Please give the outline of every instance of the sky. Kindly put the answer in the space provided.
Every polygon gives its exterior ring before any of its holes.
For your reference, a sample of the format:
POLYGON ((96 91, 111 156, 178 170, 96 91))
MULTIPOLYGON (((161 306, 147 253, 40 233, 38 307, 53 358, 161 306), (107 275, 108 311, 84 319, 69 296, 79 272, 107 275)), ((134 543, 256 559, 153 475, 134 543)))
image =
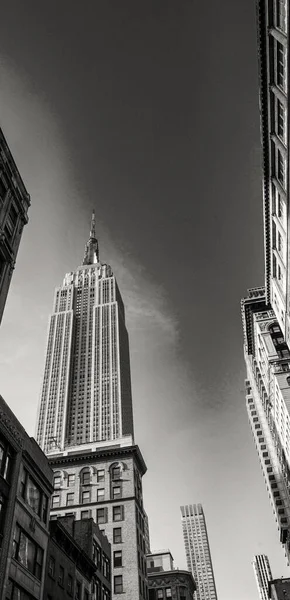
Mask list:
POLYGON ((130 346, 136 441, 149 468, 144 478, 144 504, 149 517, 152 550, 170 548, 177 567, 186 568, 180 517, 181 504, 202 502, 205 513, 219 600, 256 600, 258 596, 251 563, 254 553, 268 554, 274 577, 289 575, 246 416, 240 300, 249 287, 262 285, 264 277, 255 3, 251 0, 209 0, 205 3, 188 0, 87 0, 82 3, 67 0, 44 2, 12 0, 1 7, 0 36, 0 123, 31 197, 29 224, 25 227, 0 332, 0 392, 31 436, 34 432, 44 361, 48 321, 55 287, 60 285, 65 274, 81 264, 92 212, 95 208, 101 260, 112 265, 125 303, 130 346))

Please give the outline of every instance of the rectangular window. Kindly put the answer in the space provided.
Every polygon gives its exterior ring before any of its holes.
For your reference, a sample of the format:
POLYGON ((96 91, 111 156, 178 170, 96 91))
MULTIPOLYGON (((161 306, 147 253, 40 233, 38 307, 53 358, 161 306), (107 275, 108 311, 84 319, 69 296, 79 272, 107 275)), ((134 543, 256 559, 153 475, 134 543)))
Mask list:
POLYGON ((285 33, 287 32, 287 28, 286 7, 286 0, 276 0, 276 25, 278 29, 279 29, 285 33))
POLYGON ((285 142, 286 132, 286 110, 284 106, 281 101, 277 98, 277 117, 276 115, 277 121, 277 134, 282 141, 283 142, 285 142))
POLYGON ((69 574, 68 573, 67 584, 67 590, 69 594, 72 594, 73 592, 73 579, 71 575, 69 574))
MULTIPOLYGON (((9 579, 6 587, 6 591, 5 600, 35 600, 35 597, 30 594, 13 581, 9 579)), ((51 596, 49 597, 48 595, 47 600, 52 600, 51 596)))
POLYGON ((119 466, 117 466, 112 468, 112 478, 113 480, 120 479, 121 474, 121 470, 119 466))
POLYGON ((114 551, 113 557, 113 561, 114 567, 122 567, 122 551, 114 551))
POLYGON ((98 524, 107 523, 107 509, 105 508, 99 508, 101 509, 97 509, 97 522, 98 524))
POLYGON ((113 521, 120 521, 124 520, 124 506, 122 505, 118 505, 120 506, 114 506, 113 509, 113 521))
POLYGON ((50 576, 50 577, 54 578, 55 574, 55 559, 51 556, 50 555, 48 562, 48 573, 50 576))
POLYGON ((165 591, 165 597, 168 598, 172 598, 172 593, 171 588, 166 588, 165 591))
POLYGON ((89 485, 91 482, 91 478, 90 471, 86 471, 82 473, 82 475, 81 479, 82 485, 89 485))
POLYGON ((71 474, 69 475, 68 476, 68 487, 70 487, 74 485, 75 483, 75 474, 71 474))
POLYGON ((88 503, 92 502, 91 501, 91 494, 90 490, 88 491, 83 491, 82 494, 82 502, 83 504, 88 503))
POLYGON ((113 499, 117 499, 121 497, 122 495, 122 493, 121 486, 114 486, 113 489, 113 499))
POLYGON ((56 496, 52 496, 52 508, 55 508, 60 506, 60 495, 54 495, 56 496))
POLYGON ((7 481, 11 480, 10 479, 11 463, 12 451, 7 443, 3 441, 4 442, 0 441, 0 476, 4 478, 7 481))
POLYGON ((81 600, 81 582, 77 581, 76 584, 76 597, 75 595, 76 600, 81 600))
POLYGON ((39 580, 41 580, 43 559, 43 550, 30 538, 26 534, 17 524, 14 531, 13 550, 13 557, 35 576, 39 580))
POLYGON ((104 488, 100 488, 102 489, 97 489, 97 501, 102 501, 104 500, 104 496, 105 492, 104 488))
POLYGON ((104 469, 102 469, 97 471, 97 482, 99 483, 104 481, 105 479, 105 473, 104 469))
POLYGON ((113 543, 122 543, 122 528, 120 527, 116 527, 118 528, 113 528, 113 543))
POLYGON ((47 522, 48 504, 48 498, 41 489, 30 476, 27 470, 23 468, 21 473, 19 485, 19 491, 20 495, 23 499, 34 512, 40 517, 42 521, 47 522))
POLYGON ((277 178, 284 189, 286 189, 286 163, 284 158, 279 148, 277 150, 277 169, 276 174, 277 178))
POLYGON ((59 475, 55 475, 54 478, 54 483, 53 481, 54 488, 59 488, 61 484, 61 476, 59 475))
POLYGON ((83 519, 87 519, 90 518, 90 511, 88 510, 84 510, 86 511, 81 511, 81 517, 82 521, 83 519))
POLYGON ((119 576, 114 576, 114 593, 116 594, 123 593, 123 582, 122 575, 117 575, 119 576))
POLYGON ((66 504, 67 506, 75 504, 74 503, 74 493, 67 493, 66 502, 66 504))
POLYGON ((280 194, 278 192, 278 216, 280 219, 283 218, 283 202, 280 194))
POLYGON ((276 48, 276 58, 277 80, 277 84, 284 92, 286 89, 286 52, 285 48, 281 43, 277 41, 276 48))
POLYGON ((158 589, 157 592, 157 598, 158 600, 161 599, 163 600, 164 596, 163 595, 163 589, 158 589))
POLYGON ((61 565, 59 567, 59 571, 58 584, 63 587, 64 583, 64 569, 61 565))

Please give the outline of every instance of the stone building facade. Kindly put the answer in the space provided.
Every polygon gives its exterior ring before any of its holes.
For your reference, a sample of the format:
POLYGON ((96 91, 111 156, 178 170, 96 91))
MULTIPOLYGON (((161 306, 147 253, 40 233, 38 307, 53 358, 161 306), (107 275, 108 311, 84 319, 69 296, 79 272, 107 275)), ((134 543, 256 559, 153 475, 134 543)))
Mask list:
POLYGON ((111 550, 109 542, 91 518, 80 521, 75 520, 74 516, 67 516, 50 521, 50 533, 43 600, 70 600, 74 597, 78 600, 111 600, 111 550))
POLYGON ((177 600, 193 600, 196 587, 194 580, 190 572, 178 569, 174 569, 172 556, 170 550, 163 550, 147 555, 147 565, 149 592, 149 600, 164 600, 168 599, 177 600))
POLYGON ((11 600, 19 597, 28 600, 43 599, 44 575, 49 535, 49 504, 52 491, 53 474, 43 453, 33 438, 30 438, 0 395, 0 543, 1 547, 0 558, 0 597, 4 600, 11 600))
POLYGON ((13 271, 23 228, 28 221, 27 213, 30 203, 30 199, 15 163, 2 131, 0 127, 0 324, 2 319, 4 309, 13 271))
POLYGON ((145 541, 146 537, 142 489, 142 477, 147 469, 138 446, 122 446, 120 441, 119 445, 113 443, 105 447, 92 444, 81 450, 80 446, 49 456, 49 462, 54 472, 54 490, 51 513, 52 516, 74 515, 76 519, 86 519, 92 517, 109 540, 112 550, 112 596, 115 600, 121 596, 123 600, 148 600, 148 594, 145 541))

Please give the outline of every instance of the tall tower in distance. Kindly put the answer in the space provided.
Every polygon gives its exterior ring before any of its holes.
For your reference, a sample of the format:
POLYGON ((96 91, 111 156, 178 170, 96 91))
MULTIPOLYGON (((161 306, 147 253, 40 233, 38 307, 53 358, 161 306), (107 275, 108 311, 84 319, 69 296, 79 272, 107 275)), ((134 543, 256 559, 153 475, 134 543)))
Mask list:
POLYGON ((62 286, 56 289, 52 314, 50 318, 46 357, 37 429, 37 440, 40 446, 46 453, 55 448, 63 450, 67 447, 86 443, 111 441, 128 435, 133 437, 133 419, 128 334, 126 329, 124 307, 117 283, 110 266, 100 262, 98 244, 95 231, 95 216, 93 212, 90 234, 85 249, 83 264, 74 271, 66 274, 62 286))
POLYGON ((28 209, 30 205, 30 198, 25 187, 3 133, 0 127, 0 325, 1 322, 9 288, 19 246, 24 225, 28 223, 28 209))
POLYGON ((262 554, 263 555, 255 555, 254 560, 252 563, 259 594, 260 600, 268 600, 268 584, 272 579, 272 575, 268 557, 262 554))
POLYGON ((280 537, 286 556, 290 560, 290 353, 290 277, 289 266, 290 250, 289 235, 290 231, 289 208, 289 59, 289 0, 256 0, 258 45, 260 117, 263 176, 262 182, 264 226, 265 280, 263 287, 251 288, 242 303, 242 314, 244 338, 244 353, 247 371, 246 388, 246 401, 249 420, 280 537))
POLYGON ((110 266, 100 261, 98 244, 95 231, 95 217, 93 213, 90 233, 82 265, 65 276, 62 286, 55 291, 53 312, 50 318, 47 348, 37 430, 37 440, 48 457, 49 463, 54 472, 54 490, 51 507, 51 519, 67 515, 83 520, 93 518, 109 541, 112 549, 112 599, 117 600, 122 593, 122 600, 148 600, 148 583, 146 563, 146 553, 149 547, 149 532, 147 518, 143 505, 142 478, 146 471, 146 465, 138 446, 134 445, 131 385, 128 336, 126 328, 124 307, 118 287, 110 266))
POLYGON ((186 555, 187 568, 192 574, 196 584, 196 600, 217 600, 217 595, 211 557, 204 512, 201 504, 189 505, 181 506, 182 524, 183 535, 186 555))

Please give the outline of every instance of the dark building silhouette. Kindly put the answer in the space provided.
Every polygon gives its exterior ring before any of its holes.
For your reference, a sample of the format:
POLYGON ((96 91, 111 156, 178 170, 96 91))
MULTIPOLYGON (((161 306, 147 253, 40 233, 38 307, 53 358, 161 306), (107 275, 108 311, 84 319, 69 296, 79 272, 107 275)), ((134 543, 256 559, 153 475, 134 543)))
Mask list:
POLYGON ((290 600, 290 578, 283 578, 279 579, 276 579, 269 582, 269 584, 268 595, 270 600, 290 600))
POLYGON ((15 163, 6 140, 0 127, 0 325, 2 318, 4 309, 18 250, 24 225, 28 222, 27 212, 30 205, 30 199, 15 163))
POLYGON ((17 598, 40 600, 43 596, 45 566, 49 535, 49 506, 52 489, 53 473, 44 454, 33 438, 30 438, 0 395, 0 547, 0 599, 5 600, 13 600, 17 598))
POLYGON ((109 542, 92 519, 87 519, 78 521, 71 515, 50 521, 50 537, 47 556, 46 573, 43 600, 69 600, 73 597, 78 600, 111 600, 111 550, 109 542))

